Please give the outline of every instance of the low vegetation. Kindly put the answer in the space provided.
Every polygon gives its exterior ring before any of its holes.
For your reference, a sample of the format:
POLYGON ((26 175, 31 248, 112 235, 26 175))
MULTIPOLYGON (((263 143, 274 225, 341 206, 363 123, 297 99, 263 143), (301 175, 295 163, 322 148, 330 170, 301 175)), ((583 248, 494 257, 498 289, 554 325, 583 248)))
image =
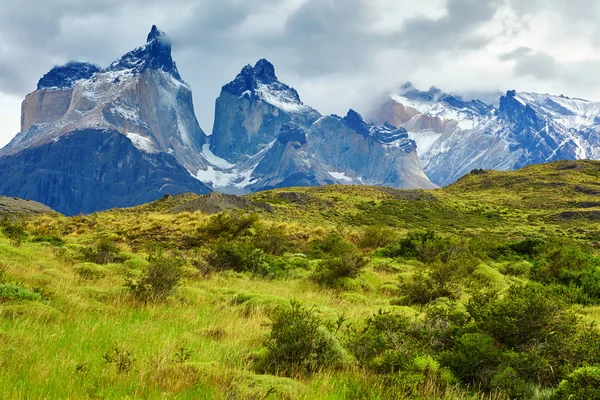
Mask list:
POLYGON ((446 189, 429 192, 346 186, 283 189, 254 194, 249 198, 269 208, 226 211, 212 216, 192 211, 194 196, 172 196, 135 208, 68 218, 56 215, 6 216, 0 224, 0 398, 158 398, 275 399, 600 399, 600 239, 595 197, 600 163, 580 162, 535 166, 511 173, 489 172, 468 176, 446 189))

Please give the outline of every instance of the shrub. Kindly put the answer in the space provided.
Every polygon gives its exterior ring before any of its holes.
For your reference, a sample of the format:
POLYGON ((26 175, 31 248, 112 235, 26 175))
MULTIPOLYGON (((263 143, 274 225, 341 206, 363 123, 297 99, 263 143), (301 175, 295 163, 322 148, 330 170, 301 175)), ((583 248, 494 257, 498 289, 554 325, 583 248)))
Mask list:
POLYGON ((174 292, 178 286, 183 273, 182 264, 183 266, 183 260, 177 257, 168 257, 161 254, 149 257, 149 264, 143 272, 139 279, 135 280, 131 277, 126 278, 125 285, 137 299, 145 302, 152 301, 159 301, 164 300, 174 292))
POLYGON ((361 365, 377 373, 393 373, 412 368, 413 360, 417 357, 419 348, 415 341, 411 339, 411 323, 407 316, 380 311, 366 321, 366 327, 361 331, 356 333, 355 337, 351 339, 351 350, 361 365))
POLYGON ((527 383, 527 381, 516 371, 510 367, 506 367, 494 375, 491 384, 491 388, 495 390, 500 390, 510 397, 512 399, 528 399, 533 398, 535 391, 533 385, 527 383))
POLYGON ((290 376, 299 373, 312 373, 324 369, 342 367, 347 361, 347 354, 333 333, 325 327, 321 319, 311 310, 306 309, 299 303, 292 300, 290 308, 279 308, 274 314, 271 326, 271 330, 264 344, 267 350, 266 354, 257 367, 264 372, 279 373, 290 376))
POLYGON ((258 215, 242 211, 236 210, 234 211, 222 212, 212 217, 204 224, 199 227, 198 230, 201 234, 214 238, 234 239, 249 234, 249 232, 259 224, 259 219, 258 215))
POLYGON ((426 272, 418 271, 414 274, 411 281, 399 285, 400 293, 405 296, 409 304, 426 304, 435 299, 444 297, 452 299, 456 299, 460 297, 461 287, 461 280, 467 271, 462 260, 450 260, 446 262, 437 261, 429 266, 426 272))
POLYGON ((554 398, 557 400, 577 400, 600 399, 600 367, 596 366, 594 367, 586 367, 575 370, 574 372, 568 375, 566 379, 561 382, 554 398))
POLYGON ((83 279, 88 280, 96 280, 104 278, 106 274, 104 268, 97 264, 91 263, 83 263, 75 266, 75 271, 78 276, 83 279))
POLYGON ((268 226, 259 225, 258 228, 252 238, 252 245, 264 251, 265 253, 273 255, 283 255, 286 251, 290 251, 293 247, 291 241, 289 240, 283 227, 274 225, 268 226))
POLYGON ((487 389, 489 387, 502 353, 495 343, 494 338, 484 333, 467 333, 458 339, 453 349, 442 353, 440 357, 442 365, 449 367, 457 378, 464 382, 472 384, 478 384, 487 389))
POLYGON ((330 286, 336 286, 342 283, 343 279, 353 279, 357 278, 368 263, 368 259, 362 255, 359 251, 351 250, 339 256, 331 256, 326 258, 320 262, 316 272, 312 275, 312 279, 320 284, 330 286))
POLYGON ((3 233, 10 241, 14 246, 21 246, 22 242, 26 240, 28 236, 26 231, 24 222, 20 219, 16 219, 11 217, 6 216, 1 222, 1 229, 3 233))
POLYGON ((512 348, 526 347, 534 345, 538 346, 558 341, 574 334, 576 330, 577 319, 574 314, 568 311, 549 291, 539 284, 528 284, 511 286, 503 298, 481 294, 474 294, 467 306, 468 311, 480 328, 491 333, 502 343, 512 348))
POLYGON ((365 229, 360 240, 358 244, 359 247, 365 249, 375 249, 384 247, 389 245, 396 241, 397 234, 393 229, 385 227, 374 226, 370 226, 365 229))
POLYGON ((92 246, 82 248, 81 253, 84 261, 99 264, 105 264, 118 262, 122 262, 126 259, 122 256, 121 257, 119 247, 105 235, 102 235, 97 238, 92 246))
POLYGON ((208 255, 207 260, 210 265, 217 270, 232 270, 238 272, 246 272, 259 273, 268 271, 269 267, 266 256, 263 250, 256 248, 249 244, 223 240, 219 240, 213 247, 212 252, 208 255))
POLYGON ((30 240, 34 243, 45 243, 49 244, 53 246, 61 247, 64 246, 65 242, 59 237, 55 236, 35 236, 30 240))
POLYGON ((15 283, 5 283, 0 285, 0 303, 11 301, 42 301, 42 296, 38 293, 32 292, 24 287, 15 283))
POLYGON ((328 234, 323 238, 314 241, 311 245, 308 255, 312 258, 319 259, 317 258, 333 257, 340 256, 354 249, 354 245, 345 241, 341 234, 335 231, 328 234))
POLYGON ((136 360, 131 352, 127 348, 123 346, 119 346, 115 344, 112 348, 103 355, 103 358, 108 365, 114 365, 118 373, 120 374, 128 372, 131 368, 136 360))
POLYGON ((409 233, 407 237, 403 239, 396 245, 391 245, 384 249, 383 254, 387 257, 393 258, 400 257, 407 259, 412 259, 427 263, 431 263, 435 261, 447 262, 452 259, 468 253, 468 248, 465 242, 455 238, 449 237, 441 237, 431 230, 426 231, 414 231, 409 233))
POLYGON ((532 264, 527 261, 519 261, 510 264, 506 266, 506 274, 514 276, 522 276, 527 277, 530 275, 532 268, 532 264))

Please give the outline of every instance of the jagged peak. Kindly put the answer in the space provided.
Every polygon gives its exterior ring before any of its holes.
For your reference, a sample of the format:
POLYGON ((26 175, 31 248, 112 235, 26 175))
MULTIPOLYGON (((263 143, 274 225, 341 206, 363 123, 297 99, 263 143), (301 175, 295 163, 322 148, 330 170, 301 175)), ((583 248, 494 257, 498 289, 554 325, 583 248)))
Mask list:
POLYGON ((158 28, 156 25, 152 25, 151 30, 148 35, 147 38, 147 43, 149 43, 154 40, 158 38, 162 38, 166 37, 166 33, 158 28))
POLYGON ((55 66, 38 81, 37 90, 46 89, 62 89, 71 88, 78 81, 91 78, 92 76, 101 71, 101 68, 94 64, 85 62, 71 61, 61 66, 55 66))
POLYGON ((248 64, 241 71, 234 80, 222 87, 223 92, 236 96, 262 100, 278 108, 283 111, 295 113, 309 110, 310 108, 304 105, 295 89, 279 81, 275 73, 275 69, 272 63, 263 58, 256 63, 254 67, 248 64))
POLYGON ((176 65, 171 56, 171 43, 167 34, 153 25, 148 35, 146 44, 129 52, 111 64, 107 70, 112 71, 131 70, 135 73, 140 74, 149 69, 164 71, 168 73, 178 80, 183 82, 176 65))

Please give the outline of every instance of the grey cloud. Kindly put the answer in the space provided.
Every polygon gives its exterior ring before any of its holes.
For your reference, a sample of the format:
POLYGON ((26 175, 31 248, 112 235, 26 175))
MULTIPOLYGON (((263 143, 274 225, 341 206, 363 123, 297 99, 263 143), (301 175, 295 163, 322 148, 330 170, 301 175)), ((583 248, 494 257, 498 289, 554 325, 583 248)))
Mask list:
MULTIPOLYGON (((244 65, 265 57, 274 63, 279 77, 287 83, 300 89, 300 96, 313 106, 326 112, 344 113, 347 108, 358 107, 379 91, 428 71, 434 71, 427 84, 443 87, 455 78, 434 72, 483 49, 498 38, 484 29, 502 10, 510 6, 520 19, 504 26, 503 37, 517 37, 540 10, 564 16, 564 21, 597 21, 600 4, 592 4, 587 0, 446 0, 444 12, 434 17, 426 15, 398 22, 398 29, 386 31, 372 29, 382 17, 393 11, 402 17, 403 6, 411 0, 400 0, 375 3, 371 0, 165 0, 0 0, 0 95, 9 93, 19 97, 34 89, 38 79, 53 66, 73 59, 106 65, 130 49, 142 44, 151 25, 156 23, 172 36, 174 56, 183 77, 192 86, 197 114, 203 128, 210 133, 215 100, 222 86, 235 77, 244 65)), ((555 63, 550 55, 524 47, 501 57, 503 63, 514 63, 515 75, 577 83, 584 79, 577 75, 594 67, 591 63, 567 66, 555 63)), ((491 89, 482 84, 467 89, 491 89)))
POLYGON ((497 0, 482 1, 478 0, 449 0, 447 6, 447 14, 439 19, 420 18, 407 22, 400 35, 404 44, 419 51, 435 52, 453 50, 459 47, 473 49, 483 47, 493 39, 473 32, 478 27, 483 23, 491 20, 496 13, 501 2, 497 0))

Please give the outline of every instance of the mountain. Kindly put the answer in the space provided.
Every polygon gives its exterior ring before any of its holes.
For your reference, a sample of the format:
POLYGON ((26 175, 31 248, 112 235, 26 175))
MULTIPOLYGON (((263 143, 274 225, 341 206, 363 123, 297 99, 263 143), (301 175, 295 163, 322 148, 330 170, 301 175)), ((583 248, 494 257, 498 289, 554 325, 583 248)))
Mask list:
POLYGON ((204 156, 213 165, 197 173, 198 179, 209 182, 218 190, 236 193, 244 193, 278 187, 295 186, 308 186, 332 184, 363 184, 413 188, 435 188, 422 170, 417 156, 415 143, 409 139, 406 131, 387 124, 378 126, 367 122, 357 113, 351 110, 346 117, 322 116, 319 112, 302 102, 296 90, 278 80, 274 66, 263 58, 254 67, 247 65, 234 80, 223 87, 216 104, 214 128, 210 140, 210 146, 205 146, 204 156))
POLYGON ((459 96, 448 94, 432 87, 429 91, 419 91, 409 82, 387 98, 375 113, 373 119, 379 123, 389 123, 406 128, 410 138, 416 142, 420 158, 426 173, 433 182, 441 186, 450 184, 474 169, 514 170, 524 166, 558 160, 593 159, 600 158, 600 104, 584 100, 544 94, 508 92, 492 104, 477 100, 464 100, 459 96))
POLYGON ((21 131, 0 153, 0 194, 21 197, 39 201, 64 214, 86 213, 116 207, 130 206, 155 199, 167 193, 189 192, 207 193, 210 189, 188 173, 206 167, 207 163, 200 155, 207 138, 198 123, 194 113, 191 90, 181 77, 171 56, 171 46, 166 34, 153 25, 145 44, 124 55, 104 69, 88 63, 70 62, 63 66, 56 66, 41 78, 34 92, 26 96, 22 106, 21 131))

